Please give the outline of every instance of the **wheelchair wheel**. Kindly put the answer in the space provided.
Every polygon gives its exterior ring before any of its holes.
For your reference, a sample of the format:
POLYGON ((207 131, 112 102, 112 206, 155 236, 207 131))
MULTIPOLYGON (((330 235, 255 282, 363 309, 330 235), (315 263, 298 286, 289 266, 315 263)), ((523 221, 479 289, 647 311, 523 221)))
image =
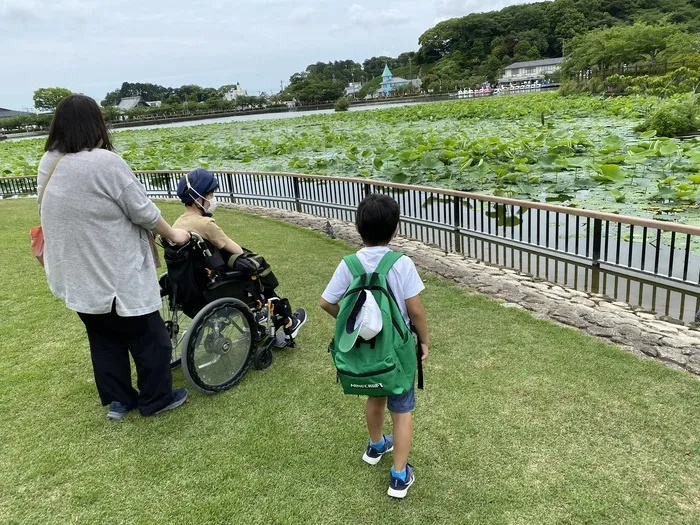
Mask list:
POLYGON ((244 302, 231 298, 224 298, 212 302, 199 312, 192 321, 182 343, 182 364, 184 374, 195 390, 207 394, 211 394, 231 388, 242 379, 250 366, 255 340, 253 329, 255 325, 252 313, 244 302))
POLYGON ((257 350, 254 355, 253 360, 254 365, 256 369, 260 370, 264 370, 270 367, 273 361, 273 354, 272 350, 270 346, 264 346, 257 350))
POLYGON ((165 295, 162 300, 161 316, 165 323, 167 329, 170 336, 172 346, 171 369, 180 366, 182 350, 181 346, 192 320, 178 309, 171 310, 169 297, 165 295))

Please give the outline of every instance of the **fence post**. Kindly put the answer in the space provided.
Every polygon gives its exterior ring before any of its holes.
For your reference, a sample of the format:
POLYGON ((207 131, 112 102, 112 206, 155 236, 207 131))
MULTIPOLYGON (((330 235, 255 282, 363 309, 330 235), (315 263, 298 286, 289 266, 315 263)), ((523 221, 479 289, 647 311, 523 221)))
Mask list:
POLYGON ((302 211, 300 199, 300 185, 299 178, 295 176, 294 178, 293 176, 293 186, 295 203, 296 207, 296 211, 299 213, 303 212, 302 211))
POLYGON ((369 196, 371 193, 371 185, 369 184, 364 184, 364 190, 365 196, 369 196))
POLYGON ((226 175, 227 179, 227 182, 229 190, 229 195, 231 203, 235 204, 235 199, 233 187, 233 179, 231 173, 227 173, 226 175))
POLYGON ((593 293, 600 293, 600 265, 602 242, 602 219, 594 219, 593 238, 592 261, 592 289, 593 293))
POLYGON ((172 185, 171 183, 172 173, 168 172, 166 176, 166 180, 167 192, 168 198, 171 199, 172 197, 172 185))
POLYGON ((463 253, 462 244, 462 233, 461 235, 462 221, 463 201, 462 197, 453 197, 453 215, 454 237, 454 242, 455 252, 460 254, 463 253))
POLYGON ((592 263, 595 268, 600 266, 601 251, 602 243, 602 219, 594 219, 593 238, 592 259, 592 263))

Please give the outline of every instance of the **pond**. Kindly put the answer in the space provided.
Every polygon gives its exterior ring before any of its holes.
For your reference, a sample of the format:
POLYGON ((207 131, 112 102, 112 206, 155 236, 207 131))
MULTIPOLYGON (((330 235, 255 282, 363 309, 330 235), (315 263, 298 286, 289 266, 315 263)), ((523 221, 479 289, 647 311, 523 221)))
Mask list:
MULTIPOLYGON (((203 168, 308 173, 327 175, 363 177, 409 184, 420 184, 660 219, 700 225, 700 142, 696 139, 680 141, 635 133, 634 128, 642 116, 659 101, 651 97, 634 97, 603 100, 591 97, 564 98, 553 93, 403 106, 360 109, 343 114, 322 111, 315 114, 297 113, 229 118, 229 122, 176 123, 153 129, 126 130, 115 134, 116 149, 135 170, 158 170, 203 168)), ((41 140, 0 143, 0 173, 7 175, 35 175, 41 152, 41 140)))

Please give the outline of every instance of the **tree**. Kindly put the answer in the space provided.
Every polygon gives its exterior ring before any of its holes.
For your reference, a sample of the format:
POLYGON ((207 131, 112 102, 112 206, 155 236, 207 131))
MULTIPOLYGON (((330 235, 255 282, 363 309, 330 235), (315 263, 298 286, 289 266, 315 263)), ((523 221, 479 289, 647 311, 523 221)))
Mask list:
POLYGON ((627 42, 631 44, 636 44, 636 48, 640 54, 648 56, 654 64, 658 54, 666 49, 669 38, 680 32, 678 26, 665 25, 653 26, 638 23, 624 29, 627 34, 627 42))
POLYGON ((379 77, 382 73, 386 64, 388 64, 390 68, 395 67, 395 59, 387 56, 380 56, 378 57, 373 57, 368 59, 363 62, 363 69, 366 75, 370 78, 379 77))
POLYGON ((107 107, 114 106, 118 105, 122 97, 119 89, 118 89, 111 92, 107 93, 104 100, 101 103, 102 106, 106 108, 107 107))
POLYGON ((684 65, 687 67, 696 69, 700 68, 700 36, 696 34, 679 33, 670 37, 666 43, 666 49, 658 55, 660 59, 674 65, 684 65))
POLYGON ((660 25, 656 26, 638 22, 632 25, 622 26, 616 26, 604 29, 597 29, 573 38, 568 49, 570 55, 564 68, 569 72, 582 71, 596 66, 599 70, 604 70, 615 64, 620 66, 649 61, 653 64, 670 46, 675 50, 678 57, 680 46, 689 45, 688 53, 692 54, 693 45, 691 36, 684 37, 679 26, 669 25, 660 25))
POLYGON ((61 100, 72 94, 72 91, 68 89, 59 87, 50 87, 48 88, 40 88, 35 91, 33 99, 35 108, 41 111, 48 111, 53 112, 61 100))
POLYGON ((108 121, 112 121, 116 120, 120 113, 119 109, 112 105, 105 106, 103 112, 106 120, 108 121))

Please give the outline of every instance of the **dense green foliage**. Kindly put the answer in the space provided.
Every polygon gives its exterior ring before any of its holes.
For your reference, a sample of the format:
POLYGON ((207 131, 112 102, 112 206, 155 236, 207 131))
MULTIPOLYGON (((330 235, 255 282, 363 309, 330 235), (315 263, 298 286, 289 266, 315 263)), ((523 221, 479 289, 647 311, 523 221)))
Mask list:
POLYGON ((40 88, 35 91, 33 97, 34 105, 37 110, 54 112, 59 102, 64 98, 72 94, 72 90, 59 87, 51 87, 49 88, 40 88))
MULTIPOLYGON (((659 108, 658 97, 636 96, 603 99, 586 96, 564 98, 551 93, 439 103, 271 121, 253 121, 180 128, 118 132, 114 135, 118 150, 135 169, 187 169, 197 167, 279 171, 365 177, 505 195, 525 199, 552 201, 637 215, 673 217, 698 220, 697 203, 700 198, 700 144, 696 141, 679 142, 660 138, 653 131, 638 137, 633 128, 659 108), (544 112, 546 126, 540 123, 544 112)), ((41 140, 0 143, 0 173, 7 175, 35 175, 41 152, 41 140)))
POLYGON ((418 50, 415 54, 404 53, 397 58, 374 57, 361 64, 350 61, 314 64, 290 79, 293 85, 302 82, 294 90, 295 96, 318 91, 314 86, 318 81, 336 79, 336 98, 343 92, 341 83, 350 81, 352 71, 355 80, 375 78, 380 75, 385 63, 392 68, 405 68, 411 59, 414 73, 420 74, 426 90, 450 89, 476 86, 485 81, 496 81, 500 69, 514 62, 581 54, 586 60, 572 59, 571 72, 593 65, 615 64, 617 60, 664 60, 691 65, 699 50, 696 36, 700 31, 700 3, 696 0, 555 0, 507 7, 499 11, 473 14, 441 22, 420 36, 418 50), (581 38, 589 32, 593 32, 587 41, 581 38), (606 37, 616 35, 606 46, 606 37), (605 53, 595 55, 603 46, 605 53), (635 29, 622 29, 630 25, 635 29))
POLYGON ((644 75, 640 76, 614 75, 607 78, 604 84, 606 91, 617 94, 645 94, 663 97, 692 93, 696 93, 700 88, 700 71, 683 67, 661 76, 644 75))
POLYGON ((700 36, 683 31, 684 27, 677 25, 654 25, 638 22, 632 25, 598 29, 574 37, 570 43, 568 58, 563 67, 564 72, 572 74, 585 70, 605 71, 614 66, 621 70, 625 67, 642 62, 652 64, 659 62, 684 64, 690 66, 700 63, 700 36))
POLYGON ((698 99, 693 95, 666 101, 652 113, 648 117, 636 130, 644 132, 654 130, 660 135, 669 137, 676 136, 698 131, 700 124, 698 120, 698 99))
MULTIPOLYGON (((193 85, 184 85, 178 88, 166 87, 159 85, 147 83, 134 83, 124 82, 120 88, 107 94, 101 105, 106 107, 118 105, 123 98, 141 96, 144 101, 161 101, 165 104, 172 106, 185 103, 194 104, 218 101, 224 102, 224 94, 237 84, 226 85, 216 88, 193 85)), ((243 97, 236 104, 245 106, 248 102, 244 99, 257 97, 243 97)))
MULTIPOLYGON (((588 79, 570 79, 563 84, 559 92, 563 96, 580 93, 619 95, 642 94, 663 97, 696 93, 700 88, 700 70, 681 67, 662 75, 646 74, 639 74, 639 68, 630 68, 623 74, 616 73, 607 77, 592 76, 588 79)), ((664 69, 663 63, 657 69, 664 69)))
MULTIPOLYGON (((369 58, 361 64, 350 60, 311 64, 304 71, 291 76, 289 85, 282 94, 282 98, 294 99, 301 103, 314 103, 325 102, 338 99, 343 93, 346 86, 351 82, 360 82, 364 84, 374 80, 375 90, 379 87, 381 80, 381 75, 386 64, 393 69, 405 71, 408 77, 409 63, 415 63, 415 52, 402 53, 398 58, 394 58, 383 56, 369 58)), ((357 96, 363 97, 369 92, 365 90, 357 96)), ((397 76, 401 76, 398 70, 393 72, 397 76)))

